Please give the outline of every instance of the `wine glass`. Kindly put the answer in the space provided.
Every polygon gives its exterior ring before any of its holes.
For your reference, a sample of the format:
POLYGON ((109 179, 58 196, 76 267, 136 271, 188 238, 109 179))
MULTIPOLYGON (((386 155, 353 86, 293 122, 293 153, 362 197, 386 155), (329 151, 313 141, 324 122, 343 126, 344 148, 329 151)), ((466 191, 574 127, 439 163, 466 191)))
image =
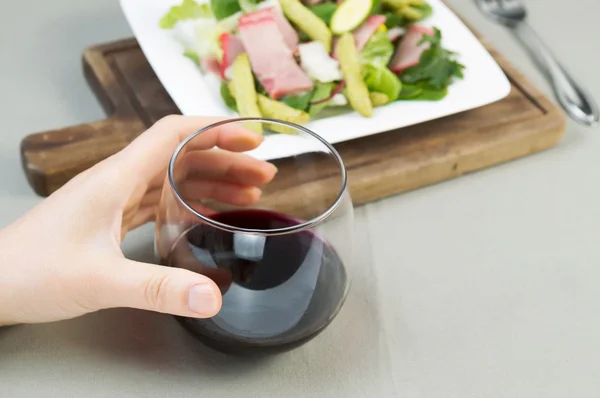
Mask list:
POLYGON ((353 205, 347 189, 347 175, 342 159, 333 146, 313 132, 301 126, 277 120, 258 118, 240 118, 215 123, 187 137, 176 150, 171 159, 160 202, 156 225, 156 253, 161 264, 190 270, 208 276, 219 286, 223 295, 222 310, 210 319, 176 317, 184 327, 202 342, 215 349, 231 353, 262 353, 279 352, 294 348, 312 339, 331 323, 344 303, 351 280, 353 237, 353 205), (278 167, 274 178, 262 186, 260 198, 252 203, 242 203, 232 195, 227 195, 214 188, 221 182, 210 179, 217 165, 230 164, 244 160, 253 160, 247 163, 250 169, 268 162, 278 167), (217 148, 202 149, 200 142, 215 130, 247 129, 261 132, 266 136, 258 148, 238 154, 217 148))

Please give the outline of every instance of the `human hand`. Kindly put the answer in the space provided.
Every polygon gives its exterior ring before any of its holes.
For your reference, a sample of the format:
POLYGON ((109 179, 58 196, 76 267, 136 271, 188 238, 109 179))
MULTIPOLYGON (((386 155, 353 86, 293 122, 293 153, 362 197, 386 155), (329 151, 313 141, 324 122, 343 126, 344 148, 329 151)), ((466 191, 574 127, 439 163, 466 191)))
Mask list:
MULTIPOLYGON (((207 125, 221 120, 199 117, 169 116, 159 121, 120 152, 78 175, 28 213, 0 232, 0 252, 3 260, 0 264, 0 324, 48 322, 71 318, 106 308, 129 307, 198 318, 211 317, 219 311, 221 304, 221 293, 213 281, 207 277, 187 270, 137 262, 125 258, 119 245, 126 232, 154 219, 169 160, 177 145, 188 135, 207 125)), ((210 163, 210 167, 202 167, 205 173, 189 183, 191 194, 239 205, 252 204, 260 198, 260 186, 270 181, 277 169, 269 163, 238 153, 256 148, 264 139, 247 129, 210 129, 196 139, 206 150, 216 146, 226 151, 206 151, 195 160, 210 163)))

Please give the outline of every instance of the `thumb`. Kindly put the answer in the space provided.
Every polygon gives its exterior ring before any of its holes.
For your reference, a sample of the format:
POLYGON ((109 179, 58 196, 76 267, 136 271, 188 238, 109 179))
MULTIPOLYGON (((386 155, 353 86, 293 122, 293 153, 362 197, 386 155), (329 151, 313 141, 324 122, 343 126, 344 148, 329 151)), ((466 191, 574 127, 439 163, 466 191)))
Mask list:
POLYGON ((138 262, 124 259, 116 270, 111 266, 103 297, 108 300, 105 304, 105 308, 127 307, 153 311, 180 316, 199 318, 207 318, 216 315, 221 308, 222 300, 220 290, 214 282, 207 277, 187 270, 138 262))

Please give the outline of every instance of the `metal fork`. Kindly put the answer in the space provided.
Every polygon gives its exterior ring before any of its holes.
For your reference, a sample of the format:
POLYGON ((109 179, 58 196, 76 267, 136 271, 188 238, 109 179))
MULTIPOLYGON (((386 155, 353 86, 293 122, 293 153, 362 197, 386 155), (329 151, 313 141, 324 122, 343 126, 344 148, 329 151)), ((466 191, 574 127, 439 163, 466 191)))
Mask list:
POLYGON ((527 12, 521 0, 476 0, 479 9, 492 20, 510 28, 528 50, 535 60, 545 73, 551 84, 558 101, 569 116, 574 120, 585 126, 598 126, 599 112, 598 107, 590 93, 577 83, 564 66, 560 64, 545 44, 526 22, 527 12))

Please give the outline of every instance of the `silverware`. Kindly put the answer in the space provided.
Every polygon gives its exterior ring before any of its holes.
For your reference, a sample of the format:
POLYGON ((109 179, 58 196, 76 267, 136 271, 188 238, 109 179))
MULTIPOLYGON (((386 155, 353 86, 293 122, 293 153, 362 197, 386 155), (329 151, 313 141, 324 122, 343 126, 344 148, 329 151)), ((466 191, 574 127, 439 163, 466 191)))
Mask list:
POLYGON ((590 93, 580 86, 567 71, 564 66, 559 63, 545 44, 526 22, 526 9, 520 0, 476 0, 477 5, 483 13, 491 19, 511 29, 532 55, 534 59, 542 68, 550 82, 558 101, 570 117, 581 124, 588 126, 597 126, 599 118, 599 112, 598 107, 590 93))

